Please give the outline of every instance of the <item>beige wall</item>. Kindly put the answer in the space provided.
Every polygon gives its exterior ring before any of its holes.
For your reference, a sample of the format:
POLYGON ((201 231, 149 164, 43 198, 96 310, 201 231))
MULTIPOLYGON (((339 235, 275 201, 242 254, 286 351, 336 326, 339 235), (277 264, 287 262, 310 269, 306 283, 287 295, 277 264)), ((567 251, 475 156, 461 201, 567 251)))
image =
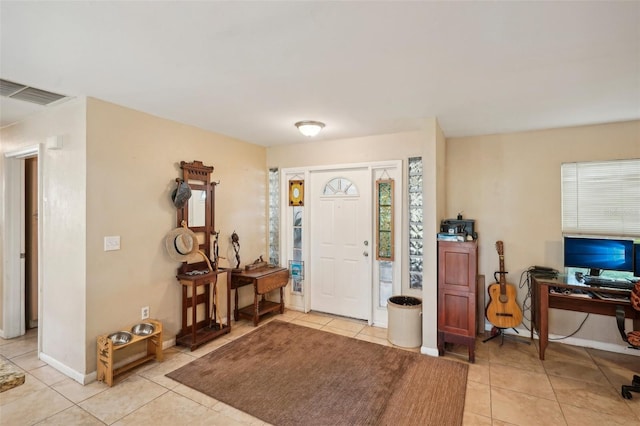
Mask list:
MULTIPOLYGON (((488 285, 493 282, 493 272, 499 269, 497 253, 494 246, 496 241, 503 240, 508 282, 518 285, 522 271, 533 265, 545 265, 561 270, 563 266, 561 216, 560 166, 562 162, 640 158, 640 121, 507 134, 447 139, 446 169, 447 217, 454 217, 461 210, 466 218, 475 219, 479 238, 479 272, 486 275, 488 285)), ((613 318, 591 315, 582 330, 573 337, 620 345, 613 318)), ((586 315, 552 309, 549 332, 565 336, 574 331, 586 315)), ((517 291, 520 304, 526 298, 526 286, 517 291)))
MULTIPOLYGON (((79 381, 96 369, 96 336, 122 329, 140 321, 141 306, 150 306, 151 316, 164 322, 165 340, 173 339, 181 326, 181 291, 175 275, 178 264, 170 259, 164 250, 163 241, 165 234, 176 225, 176 212, 169 195, 180 175, 179 162, 197 160, 214 167, 213 180, 220 182, 216 190, 216 229, 220 231, 220 254, 231 258, 229 238, 234 230, 240 235, 242 263, 266 254, 266 149, 261 147, 90 98, 55 107, 14 126, 2 130, 2 151, 6 152, 45 141, 47 136, 65 134, 64 148, 58 151, 47 151, 43 162, 45 183, 44 190, 45 202, 43 242, 44 270, 41 285, 43 293, 40 333, 43 338, 42 350, 46 359, 79 381), (121 251, 103 251, 103 237, 114 235, 121 236, 121 251)), ((254 298, 247 293, 240 301, 247 304, 254 298)))
MULTIPOLYGON (((150 306, 151 317, 162 320, 166 332, 165 339, 174 337, 181 327, 181 289, 175 277, 178 264, 169 258, 164 247, 164 235, 176 225, 176 210, 170 199, 170 193, 175 187, 175 178, 181 177, 180 162, 198 160, 214 168, 212 180, 221 182, 216 188, 215 228, 220 231, 220 255, 232 259, 232 250, 229 239, 234 230, 240 235, 242 265, 266 254, 266 152, 265 148, 89 98, 87 132, 88 147, 87 152, 87 323, 87 371, 95 370, 95 337, 139 321, 141 307, 150 306), (103 252, 103 237, 118 234, 121 238, 121 251, 103 252)), ((225 292, 221 284, 220 300, 224 300, 225 292)), ((249 299, 241 299, 241 303, 250 303, 249 299)), ((227 315, 223 306, 222 315, 227 315)))
MULTIPOLYGON (((75 371, 83 372, 86 363, 84 346, 85 336, 85 285, 86 269, 85 254, 86 232, 86 192, 85 187, 86 164, 85 133, 86 102, 84 98, 70 101, 31 117, 23 122, 1 129, 2 154, 14 152, 31 146, 45 143, 47 137, 59 135, 63 137, 63 150, 44 150, 43 158, 38 158, 42 176, 42 187, 43 211, 39 212, 42 230, 42 245, 39 249, 41 262, 40 299, 41 307, 40 324, 41 352, 48 359, 52 359, 75 371)), ((5 222, 0 224, 1 234, 6 235, 5 222)), ((3 273, 2 286, 6 285, 3 273)), ((4 192, 1 199, 6 200, 4 192)), ((6 182, 3 173, 2 182, 6 182)))
MULTIPOLYGON (((407 158, 412 157, 422 157, 424 166, 424 200, 436 200, 444 205, 444 172, 445 138, 435 118, 424 119, 422 128, 417 131, 357 138, 325 141, 309 139, 299 144, 275 146, 267 148, 267 163, 269 167, 288 168, 371 162, 387 160, 403 160, 403 176, 407 176, 407 158)), ((436 203, 425 202, 424 211, 425 226, 424 237, 424 283, 422 291, 408 290, 408 267, 403 267, 402 282, 402 293, 423 298, 423 346, 432 352, 436 352, 437 300, 436 275, 437 267, 436 235, 443 208, 436 203)), ((406 236, 402 245, 403 258, 408 266, 408 246, 406 236)), ((401 235, 408 236, 408 221, 404 216, 401 235)), ((406 190, 404 191, 402 203, 407 206, 406 190)))

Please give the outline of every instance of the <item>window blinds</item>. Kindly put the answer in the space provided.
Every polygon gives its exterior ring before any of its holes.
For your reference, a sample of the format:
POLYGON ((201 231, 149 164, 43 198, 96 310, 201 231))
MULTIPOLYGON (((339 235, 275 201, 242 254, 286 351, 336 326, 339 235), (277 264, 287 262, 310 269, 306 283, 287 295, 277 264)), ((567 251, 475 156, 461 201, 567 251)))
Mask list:
POLYGON ((601 234, 619 236, 640 236, 640 159, 571 163, 564 163, 561 168, 562 188, 562 233, 601 234))

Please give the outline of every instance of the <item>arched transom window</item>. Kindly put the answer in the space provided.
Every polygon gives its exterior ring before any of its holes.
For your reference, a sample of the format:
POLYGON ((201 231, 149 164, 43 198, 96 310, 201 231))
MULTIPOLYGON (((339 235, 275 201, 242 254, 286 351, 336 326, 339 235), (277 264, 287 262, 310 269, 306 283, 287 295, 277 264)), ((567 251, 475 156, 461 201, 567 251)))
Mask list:
POLYGON ((359 194, 357 187, 348 179, 339 177, 331 180, 326 184, 323 191, 323 195, 328 196, 358 196, 359 194))

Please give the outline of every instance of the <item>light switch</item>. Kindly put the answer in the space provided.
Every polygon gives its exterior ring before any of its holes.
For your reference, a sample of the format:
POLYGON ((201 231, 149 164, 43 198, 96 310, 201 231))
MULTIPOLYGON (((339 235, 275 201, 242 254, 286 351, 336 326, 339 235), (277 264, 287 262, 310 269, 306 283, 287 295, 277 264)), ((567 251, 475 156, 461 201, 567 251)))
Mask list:
POLYGON ((120 248, 120 236, 105 236, 104 239, 104 251, 108 251, 119 250, 120 248))

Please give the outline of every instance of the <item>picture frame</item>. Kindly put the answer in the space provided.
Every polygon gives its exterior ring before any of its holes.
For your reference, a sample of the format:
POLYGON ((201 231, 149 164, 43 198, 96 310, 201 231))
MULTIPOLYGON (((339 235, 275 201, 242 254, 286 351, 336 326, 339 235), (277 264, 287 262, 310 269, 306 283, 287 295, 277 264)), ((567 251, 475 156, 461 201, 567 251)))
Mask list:
POLYGON ((291 278, 295 280, 296 279, 300 279, 300 280, 304 279, 304 261, 289 260, 289 267, 291 278))
POLYGON ((289 180, 289 206, 304 206, 304 180, 289 180))
POLYGON ((289 266, 290 274, 292 281, 291 293, 296 294, 303 295, 304 270, 304 261, 289 260, 289 266))

